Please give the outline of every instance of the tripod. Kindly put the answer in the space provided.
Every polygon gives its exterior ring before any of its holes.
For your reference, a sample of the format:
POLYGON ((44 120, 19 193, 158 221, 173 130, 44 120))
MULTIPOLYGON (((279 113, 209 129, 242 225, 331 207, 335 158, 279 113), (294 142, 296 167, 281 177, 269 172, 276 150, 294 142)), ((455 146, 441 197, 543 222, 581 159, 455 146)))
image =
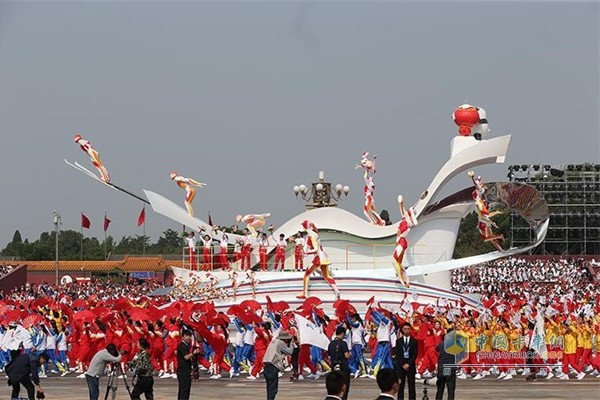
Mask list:
POLYGON ((120 363, 116 363, 112 365, 112 366, 108 375, 108 381, 106 393, 103 400, 108 400, 109 394, 111 392, 111 400, 116 400, 116 394, 118 387, 118 374, 121 374, 123 377, 123 381, 130 398, 131 398, 131 391, 128 383, 127 378, 121 367, 120 363))

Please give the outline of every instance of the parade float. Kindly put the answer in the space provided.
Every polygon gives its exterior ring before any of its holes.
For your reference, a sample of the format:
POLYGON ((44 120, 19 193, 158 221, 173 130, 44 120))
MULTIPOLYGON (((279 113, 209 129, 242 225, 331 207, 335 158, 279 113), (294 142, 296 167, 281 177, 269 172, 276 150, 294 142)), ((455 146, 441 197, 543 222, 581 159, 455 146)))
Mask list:
MULTIPOLYGON (((237 221, 247 226, 248 230, 245 235, 221 232, 213 239, 229 245, 239 242, 247 265, 232 264, 233 270, 194 271, 188 268, 172 267, 175 276, 171 295, 214 301, 216 308, 222 310, 248 299, 253 299, 261 303, 284 300, 292 306, 302 304, 305 297, 316 296, 329 308, 339 297, 357 305, 364 304, 374 296, 380 303, 403 308, 409 303, 432 304, 459 302, 475 307, 478 300, 450 291, 450 270, 527 252, 540 244, 545 237, 549 221, 547 204, 532 186, 511 182, 485 182, 474 174, 473 169, 479 165, 504 163, 511 139, 510 135, 491 138, 484 109, 465 104, 454 110, 453 119, 460 131, 450 142, 450 156, 411 207, 398 189, 398 206, 401 220, 386 226, 375 207, 375 157, 370 160, 366 151, 355 168, 363 170, 365 203, 363 209, 366 219, 340 207, 332 198, 348 192, 348 188, 326 182, 322 173, 312 187, 313 204, 268 234, 272 238, 289 238, 305 231, 302 242, 306 271, 278 271, 255 268, 261 260, 284 257, 275 247, 260 246, 261 230, 270 214, 251 214, 237 217, 237 221), (525 246, 510 249, 494 231, 493 215, 499 206, 527 220, 534 233, 533 241, 525 246), (478 213, 478 229, 483 240, 493 243, 497 251, 454 260, 453 255, 461 219, 474 210, 478 213), (439 200, 438 195, 450 179, 458 175, 469 178, 474 185, 439 200)), ((214 232, 213 226, 193 215, 191 204, 195 194, 193 186, 204 187, 202 183, 172 173, 171 177, 186 193, 185 209, 159 194, 149 190, 143 190, 153 210, 202 235, 214 232)), ((97 176, 79 164, 67 162, 71 166, 111 187, 140 199, 137 195, 111 182, 95 151, 83 146, 80 137, 78 143, 90 156, 101 176, 97 176)), ((286 252, 284 265, 294 266, 298 256, 292 243, 286 252)), ((309 189, 303 185, 293 188, 297 195, 307 195, 309 189)), ((192 251, 183 256, 189 261, 196 253, 192 251)), ((188 241, 193 248, 196 241, 188 241)))

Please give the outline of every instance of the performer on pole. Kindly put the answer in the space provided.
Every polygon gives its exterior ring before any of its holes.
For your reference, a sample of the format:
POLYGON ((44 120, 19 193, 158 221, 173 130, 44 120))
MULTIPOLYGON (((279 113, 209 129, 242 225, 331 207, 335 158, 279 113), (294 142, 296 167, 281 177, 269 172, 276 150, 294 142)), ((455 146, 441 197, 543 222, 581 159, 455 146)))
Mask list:
POLYGON ((406 250, 408 247, 408 243, 406 238, 411 228, 417 225, 417 222, 412 209, 405 210, 404 205, 404 200, 402 195, 398 195, 398 201, 402 218, 398 226, 396 245, 393 255, 393 263, 398 277, 403 285, 408 288, 410 285, 406 271, 403 265, 403 261, 406 250))
POLYGON ((194 212, 191 204, 195 197, 196 193, 195 187, 204 188, 206 184, 195 180, 190 178, 186 178, 182 176, 178 175, 176 171, 170 173, 170 178, 175 181, 180 188, 184 189, 186 193, 185 204, 189 215, 193 217, 194 216, 194 212))
POLYGON ((375 162, 376 156, 371 160, 368 159, 368 152, 363 152, 361 162, 357 164, 356 169, 363 168, 364 172, 364 178, 365 184, 364 189, 365 203, 363 209, 364 214, 370 222, 376 225, 383 226, 386 224, 377 212, 374 203, 374 195, 375 187, 373 177, 375 170, 375 162))
POLYGON ((238 214, 236 217, 237 222, 243 222, 247 224, 247 228, 251 233, 253 237, 257 237, 258 235, 257 231, 264 226, 266 222, 266 218, 270 217, 270 213, 265 213, 261 214, 248 214, 243 216, 238 214))
POLYGON ((110 183, 110 177, 100 158, 99 154, 92 146, 90 142, 86 140, 80 135, 76 134, 74 138, 75 143, 79 144, 82 150, 90 156, 92 164, 97 168, 100 174, 100 179, 106 183, 110 183))
POLYGON ((481 176, 475 177, 473 171, 469 171, 468 175, 472 180, 475 186, 472 195, 475 204, 475 208, 478 218, 478 227, 482 240, 486 242, 491 242, 499 251, 503 251, 503 249, 498 242, 504 240, 504 236, 501 234, 494 234, 491 227, 498 228, 498 226, 491 219, 491 217, 501 213, 498 211, 490 212, 488 206, 485 196, 486 187, 483 183, 481 176))
POLYGON ((306 254, 312 254, 314 255, 311 266, 305 271, 303 282, 303 294, 296 297, 300 299, 306 299, 308 294, 308 288, 311 274, 318 269, 319 269, 323 278, 327 281, 334 291, 336 298, 339 298, 340 294, 335 281, 331 276, 329 269, 330 262, 327 255, 320 244, 318 233, 318 230, 312 222, 305 220, 302 225, 306 232, 307 236, 304 252, 306 254))

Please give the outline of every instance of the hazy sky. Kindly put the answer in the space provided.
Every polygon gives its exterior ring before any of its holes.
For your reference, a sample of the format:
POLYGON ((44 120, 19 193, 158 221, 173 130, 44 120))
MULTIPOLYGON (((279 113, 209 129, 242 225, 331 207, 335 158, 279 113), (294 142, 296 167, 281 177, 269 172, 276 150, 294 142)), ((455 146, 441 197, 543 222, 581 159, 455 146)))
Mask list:
MULTIPOLYGON (((52 209, 62 210, 66 229, 79 229, 79 212, 84 211, 93 221, 88 235, 102 236, 101 219, 106 210, 112 220, 111 235, 142 234, 136 223, 141 204, 93 181, 64 164, 64 157, 90 166, 87 156, 71 141, 74 133, 82 133, 100 152, 114 182, 140 193, 144 187, 182 204, 184 194, 167 176, 173 170, 208 183, 198 194, 194 208, 204 220, 209 209, 216 224, 233 224, 235 214, 271 211, 274 224, 281 224, 304 208, 291 192, 293 184, 310 183, 322 168, 331 182, 351 185, 352 192, 342 206, 362 216, 362 176, 354 167, 363 150, 378 154, 376 206, 389 209, 396 220, 395 198, 401 192, 412 204, 449 155, 449 142, 457 132, 449 115, 464 101, 487 108, 493 135, 514 134, 506 164, 479 169, 486 179, 505 178, 507 164, 600 162, 599 95, 599 6, 597 2, 476 3, 436 2, 124 2, 0 2, 0 247, 4 246, 16 228, 31 239, 52 227, 52 209)), ((148 232, 154 239, 165 228, 181 228, 176 223, 149 211, 148 232)), ((467 176, 455 178, 458 189, 469 184, 467 176)))

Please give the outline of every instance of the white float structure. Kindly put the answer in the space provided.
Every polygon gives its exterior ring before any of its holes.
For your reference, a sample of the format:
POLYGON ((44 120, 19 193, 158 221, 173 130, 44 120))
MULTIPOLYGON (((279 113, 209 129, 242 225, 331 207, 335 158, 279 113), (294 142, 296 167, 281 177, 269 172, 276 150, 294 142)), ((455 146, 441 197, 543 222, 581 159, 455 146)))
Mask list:
MULTIPOLYGON (((336 207, 325 207, 308 210, 290 219, 274 232, 275 238, 281 233, 289 237, 301 230, 301 222, 308 219, 318 227, 321 243, 332 260, 332 270, 342 297, 360 306, 374 294, 379 302, 402 305, 404 294, 410 293, 422 303, 436 302, 440 298, 455 300, 463 299, 466 303, 475 306, 475 300, 450 291, 450 270, 527 251, 536 246, 544 239, 548 224, 548 211, 545 203, 534 189, 528 186, 509 183, 488 184, 496 201, 501 202, 524 217, 534 229, 536 238, 529 246, 500 252, 496 251, 481 255, 456 260, 452 258, 461 219, 473 209, 469 188, 436 203, 432 201, 450 179, 459 174, 480 165, 504 162, 512 136, 508 135, 485 140, 477 140, 472 136, 456 136, 451 143, 451 155, 413 206, 419 222, 408 234, 409 248, 405 260, 412 285, 408 290, 400 284, 392 266, 392 254, 396 239, 397 225, 377 226, 346 210, 336 207)), ((216 306, 224 308, 254 296, 260 302, 266 302, 265 296, 269 295, 274 301, 285 300, 292 304, 301 304, 294 297, 302 291, 302 272, 256 272, 255 278, 258 282, 254 294, 249 282, 241 273, 236 298, 215 299, 216 306)), ((154 210, 194 230, 210 229, 209 225, 200 219, 191 217, 183 209, 161 195, 145 190, 146 195, 154 210)), ((335 299, 327 283, 318 277, 311 279, 309 295, 319 297, 330 306, 335 299)), ((187 282, 192 273, 204 279, 205 273, 196 273, 182 268, 172 268, 177 278, 187 282)), ((232 285, 226 272, 213 272, 220 282, 219 286, 226 289, 232 285)))

